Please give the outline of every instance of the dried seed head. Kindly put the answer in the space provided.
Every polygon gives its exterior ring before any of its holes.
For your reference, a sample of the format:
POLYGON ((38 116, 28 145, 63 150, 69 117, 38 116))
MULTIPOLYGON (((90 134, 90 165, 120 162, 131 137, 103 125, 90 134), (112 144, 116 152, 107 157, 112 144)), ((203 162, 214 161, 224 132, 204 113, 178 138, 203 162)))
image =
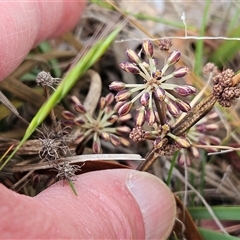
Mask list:
POLYGON ((118 91, 125 89, 125 83, 119 81, 115 81, 113 82, 109 85, 109 89, 111 90, 118 91))
POLYGON ((170 53, 166 62, 166 64, 170 66, 173 65, 179 61, 181 57, 181 52, 178 50, 176 50, 170 53))
POLYGON ((189 73, 189 68, 188 68, 184 66, 180 67, 177 69, 172 73, 173 77, 178 78, 184 77, 185 75, 189 73))
POLYGON ((141 63, 141 60, 136 52, 130 49, 127 49, 126 52, 128 58, 130 62, 137 64, 141 63))
POLYGON ((163 38, 165 39, 161 39, 159 45, 159 49, 162 51, 169 51, 169 50, 173 44, 172 43, 170 39, 168 38, 163 38))
POLYGON ((141 126, 136 126, 138 127, 133 128, 129 135, 129 138, 136 142, 139 142, 145 140, 145 132, 142 128, 141 126))
POLYGON ((144 41, 143 42, 142 46, 143 50, 149 59, 150 58, 153 56, 153 44, 150 42, 152 41, 146 40, 144 41))

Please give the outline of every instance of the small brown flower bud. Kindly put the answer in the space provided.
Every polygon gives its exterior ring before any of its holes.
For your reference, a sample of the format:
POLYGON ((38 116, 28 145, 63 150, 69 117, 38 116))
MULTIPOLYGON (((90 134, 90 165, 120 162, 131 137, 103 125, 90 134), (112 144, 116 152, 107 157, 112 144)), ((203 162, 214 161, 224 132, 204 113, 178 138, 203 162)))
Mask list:
POLYGON ((80 100, 75 96, 71 96, 71 100, 74 105, 76 105, 81 104, 80 100))
POLYGON ((142 126, 144 124, 145 120, 145 110, 146 109, 142 108, 138 110, 136 114, 135 121, 135 125, 138 126, 142 126))
POLYGON ((211 144, 218 145, 222 142, 221 141, 220 138, 213 136, 208 136, 208 138, 211 144))
POLYGON ((147 56, 148 57, 152 57, 153 55, 153 45, 151 41, 147 40, 143 41, 143 42, 142 46, 143 50, 147 56))
POLYGON ((99 106, 100 110, 103 110, 104 109, 106 105, 106 101, 105 97, 101 97, 99 101, 99 106))
POLYGON ((127 126, 118 126, 117 128, 116 126, 116 131, 119 133, 130 133, 131 129, 127 126))
POLYGON ((118 65, 125 71, 133 74, 138 74, 140 73, 140 69, 135 65, 133 63, 127 62, 123 62, 118 65))
POLYGON ((180 67, 177 69, 172 73, 173 77, 178 78, 184 77, 185 75, 189 73, 189 69, 187 67, 183 66, 181 67, 180 67))
POLYGON ((217 130, 219 128, 217 124, 213 123, 214 124, 200 124, 196 125, 196 127, 197 131, 201 132, 205 132, 217 130))
POLYGON ((190 104, 182 100, 178 99, 177 99, 175 103, 176 103, 179 108, 182 112, 187 112, 191 110, 191 108, 190 104))
POLYGON ((188 86, 189 85, 181 85, 174 87, 174 88, 173 90, 178 94, 182 96, 188 96, 196 92, 197 91, 192 91, 194 90, 193 88, 188 86))
POLYGON ((82 104, 77 104, 79 105, 75 105, 74 107, 76 111, 82 114, 85 114, 87 112, 85 108, 82 104))
POLYGON ((177 117, 180 115, 180 110, 178 106, 173 101, 169 100, 166 101, 165 99, 166 105, 169 112, 172 116, 177 117))
POLYGON ((152 73, 152 77, 157 80, 160 80, 162 77, 162 72, 160 70, 156 70, 156 71, 152 73))
POLYGON ((157 88, 155 88, 154 91, 154 95, 158 100, 163 101, 164 100, 166 96, 165 91, 163 88, 159 87, 157 88))
POLYGON ((119 117, 117 115, 113 115, 111 116, 106 120, 109 122, 113 124, 114 123, 118 121, 119 117))
POLYGON ((76 125, 82 125, 86 123, 82 118, 78 118, 74 119, 75 126, 76 125))
POLYGON ((174 139, 177 145, 182 148, 188 148, 192 145, 191 144, 187 138, 185 137, 179 136, 174 139))
POLYGON ((145 120, 150 124, 148 125, 152 125, 156 122, 155 111, 154 113, 153 109, 147 109, 145 117, 145 120))
POLYGON ((106 100, 106 106, 107 106, 111 105, 114 100, 114 94, 110 93, 108 93, 105 98, 106 100))
POLYGON ((110 138, 110 137, 109 133, 105 132, 101 132, 100 135, 102 138, 103 139, 108 142, 110 138))
POLYGON ((131 95, 133 93, 129 90, 125 89, 120 91, 116 94, 115 99, 118 103, 118 101, 123 101, 127 100, 131 95))
POLYGON ((81 133, 82 134, 78 134, 76 138, 74 139, 74 143, 77 144, 81 143, 84 139, 85 137, 85 135, 81 133))
POLYGON ((118 113, 121 117, 122 116, 128 114, 131 109, 133 105, 134 104, 130 101, 131 102, 127 102, 119 108, 118 113))
POLYGON ((141 105, 145 107, 148 106, 149 102, 150 96, 149 92, 144 92, 140 98, 140 101, 141 105))
POLYGON ((118 136, 111 134, 110 137, 110 141, 114 146, 118 146, 122 143, 121 142, 118 136))
POLYGON ((163 146, 164 141, 162 141, 162 138, 158 138, 154 140, 153 144, 154 148, 159 149, 163 146))
POLYGON ((72 112, 65 110, 67 111, 63 111, 62 114, 62 116, 66 119, 73 119, 77 116, 75 114, 71 113, 72 112))
POLYGON ((130 62, 138 64, 141 63, 141 60, 136 52, 131 49, 127 49, 126 52, 128 58, 130 62))
POLYGON ((131 119, 132 118, 132 114, 128 113, 127 115, 121 116, 118 118, 118 121, 121 122, 127 121, 131 119))
POLYGON ((176 50, 170 53, 166 62, 166 64, 170 66, 176 63, 180 60, 181 54, 182 53, 178 50, 176 50))
POLYGON ((125 83, 119 81, 115 81, 113 82, 109 85, 109 89, 111 90, 118 91, 123 90, 125 87, 125 83))
POLYGON ((122 145, 126 147, 128 147, 130 145, 130 141, 128 139, 121 137, 119 137, 119 139, 122 145))
POLYGON ((102 153, 101 152, 101 145, 99 140, 97 141, 98 140, 94 141, 93 142, 92 147, 93 153, 98 154, 102 153))

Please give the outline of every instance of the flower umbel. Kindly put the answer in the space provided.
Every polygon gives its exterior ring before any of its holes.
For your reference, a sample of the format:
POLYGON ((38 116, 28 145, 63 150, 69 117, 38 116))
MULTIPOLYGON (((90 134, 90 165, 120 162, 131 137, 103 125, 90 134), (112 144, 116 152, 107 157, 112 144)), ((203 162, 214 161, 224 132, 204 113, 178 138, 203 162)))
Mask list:
POLYGON ((121 136, 130 132, 130 128, 126 126, 118 125, 118 124, 130 119, 131 115, 130 114, 120 117, 115 114, 118 110, 120 104, 118 104, 114 107, 111 106, 114 100, 114 95, 110 93, 104 97, 101 97, 99 104, 99 111, 96 118, 89 114, 78 98, 74 96, 71 99, 74 105, 75 110, 80 114, 76 116, 74 113, 67 111, 63 111, 62 115, 66 119, 63 123, 69 126, 75 126, 76 130, 73 134, 73 140, 75 144, 85 144, 92 139, 92 149, 94 153, 100 153, 102 152, 100 139, 111 143, 115 146, 119 146, 121 144, 128 146, 130 141, 121 136))
POLYGON ((142 50, 145 54, 148 60, 147 62, 143 61, 137 53, 130 49, 126 50, 126 53, 129 61, 120 63, 120 67, 125 71, 131 73, 140 75, 143 79, 143 84, 127 84, 115 81, 110 84, 110 89, 118 92, 115 97, 116 101, 127 101, 122 107, 120 107, 118 112, 121 117, 129 112, 134 102, 138 99, 143 107, 138 109, 145 112, 140 114, 141 118, 144 114, 144 121, 138 121, 135 123, 147 121, 149 125, 152 125, 155 121, 154 101, 156 105, 158 101, 159 101, 165 104, 168 110, 174 117, 178 117, 181 112, 186 112, 191 109, 190 105, 186 102, 176 97, 176 95, 184 97, 197 93, 197 91, 193 86, 187 85, 179 85, 171 83, 167 83, 167 80, 174 78, 180 78, 185 76, 189 71, 187 67, 180 67, 170 74, 166 74, 168 68, 176 63, 180 60, 181 55, 180 51, 176 50, 170 53, 162 69, 157 69, 157 61, 153 57, 153 45, 149 40, 143 42, 142 46, 142 50), (138 94, 129 101, 128 100, 134 92, 139 92, 138 94), (174 92, 177 94, 173 96, 170 91, 174 92))

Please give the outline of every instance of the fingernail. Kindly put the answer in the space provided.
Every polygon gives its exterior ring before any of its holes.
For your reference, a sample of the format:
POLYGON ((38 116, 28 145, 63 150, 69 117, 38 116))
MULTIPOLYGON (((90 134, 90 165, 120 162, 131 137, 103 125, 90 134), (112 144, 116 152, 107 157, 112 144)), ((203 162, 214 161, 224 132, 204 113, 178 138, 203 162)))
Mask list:
POLYGON ((172 193, 168 187, 158 178, 155 176, 145 172, 131 171, 128 176, 126 185, 134 197, 138 204, 143 217, 143 219, 145 226, 145 239, 166 239, 169 235, 172 230, 175 221, 176 211, 176 206, 174 198, 172 193))

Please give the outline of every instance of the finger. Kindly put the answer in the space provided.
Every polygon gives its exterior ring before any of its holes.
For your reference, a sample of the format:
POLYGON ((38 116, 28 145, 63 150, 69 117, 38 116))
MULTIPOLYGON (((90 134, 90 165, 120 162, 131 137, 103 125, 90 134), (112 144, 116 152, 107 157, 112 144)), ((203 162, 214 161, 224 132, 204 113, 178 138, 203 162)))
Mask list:
POLYGON ((0 53, 1 57, 0 62, 0 80, 2 80, 6 77, 22 62, 24 58, 32 48, 36 44, 45 39, 51 37, 58 36, 74 27, 80 17, 86 1, 69 1, 65 0, 59 1, 43 1, 39 0, 37 1, 20 1, 0 2, 0 23, 1 21, 0 30, 0 53))
POLYGON ((166 239, 170 232, 174 222, 176 211, 175 202, 172 194, 163 182, 154 176, 149 174, 132 170, 119 169, 121 170, 108 170, 88 173, 81 175, 75 183, 75 187, 78 193, 77 198, 67 184, 63 188, 62 184, 55 184, 34 198, 19 195, 8 190, 2 186, 0 197, 1 201, 0 210, 1 220, 0 231, 3 238, 77 238, 90 239, 88 238, 103 239, 142 239, 146 237, 148 239, 166 239))

